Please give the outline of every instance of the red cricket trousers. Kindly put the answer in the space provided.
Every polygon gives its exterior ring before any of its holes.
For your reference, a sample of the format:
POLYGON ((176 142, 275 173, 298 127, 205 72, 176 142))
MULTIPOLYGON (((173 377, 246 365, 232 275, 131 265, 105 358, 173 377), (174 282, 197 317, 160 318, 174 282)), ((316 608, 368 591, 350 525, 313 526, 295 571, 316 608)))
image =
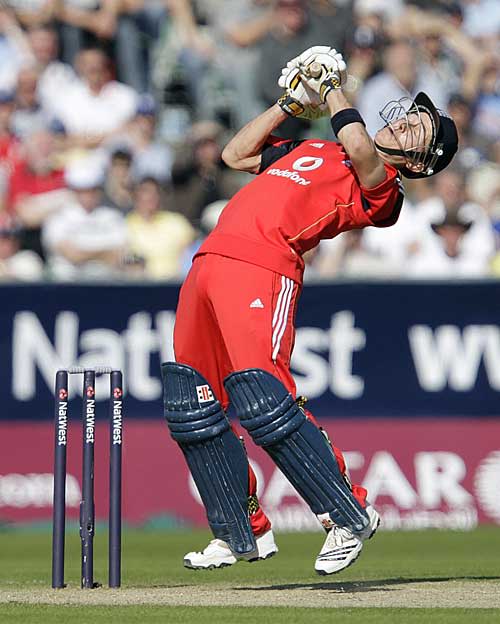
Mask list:
MULTIPOLYGON (((290 370, 290 361, 295 335, 294 321, 297 302, 301 287, 291 279, 258 266, 216 254, 205 254, 196 258, 180 292, 174 335, 174 349, 177 362, 191 366, 200 372, 207 380, 224 409, 228 408, 229 400, 222 381, 233 372, 249 368, 259 368, 277 376, 295 399, 296 389, 290 370)), ((254 535, 262 534, 270 528, 270 521, 260 507, 250 518, 254 535)), ((362 506, 366 506, 366 491, 363 487, 352 485, 353 493, 362 506)), ((249 465, 249 495, 256 496, 256 478, 249 465)), ((345 475, 346 467, 341 451, 333 447, 341 471, 345 475)), ((307 417, 317 424, 311 414, 307 411, 307 417)))

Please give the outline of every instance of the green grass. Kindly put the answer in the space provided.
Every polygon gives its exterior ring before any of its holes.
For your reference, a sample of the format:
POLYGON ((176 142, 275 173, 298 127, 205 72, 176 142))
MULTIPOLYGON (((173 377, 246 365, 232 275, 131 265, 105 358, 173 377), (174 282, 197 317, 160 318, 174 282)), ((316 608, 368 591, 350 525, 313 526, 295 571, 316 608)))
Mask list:
POLYGON ((499 624, 499 611, 492 609, 385 609, 380 608, 368 609, 334 609, 282 608, 278 607, 262 608, 213 607, 209 608, 193 607, 156 607, 140 606, 118 607, 104 607, 36 606, 13 604, 0 609, 1 621, 7 624, 74 624, 79 623, 106 624, 110 622, 119 622, 123 624, 165 624, 201 624, 207 622, 214 624, 262 624, 273 623, 300 624, 307 622, 313 624, 330 624, 337 622, 344 624, 463 624, 499 624))
MULTIPOLYGON (((192 572, 183 568, 182 557, 186 551, 203 548, 210 538, 206 531, 186 532, 126 531, 123 537, 123 585, 137 587, 167 585, 225 583, 279 584, 323 582, 325 578, 315 576, 313 568, 315 556, 324 539, 321 533, 283 534, 276 536, 281 551, 275 558, 259 564, 241 564, 211 573, 192 572)), ((500 528, 484 527, 471 532, 432 531, 388 533, 381 532, 367 544, 359 561, 340 576, 329 577, 336 581, 360 581, 400 579, 500 579, 500 528)), ((50 587, 51 534, 5 531, 0 533, 0 588, 50 587)), ((66 581, 73 585, 78 585, 80 569, 80 544, 78 536, 74 534, 66 539, 66 581)), ((97 534, 95 541, 95 580, 105 581, 107 566, 107 543, 105 535, 97 534)))
MULTIPOLYGON (((363 583, 363 591, 377 588, 386 590, 412 582, 457 580, 469 582, 472 590, 483 582, 500 581, 500 529, 492 527, 485 527, 468 533, 435 531, 402 533, 380 533, 367 545, 359 562, 338 576, 325 578, 316 576, 313 569, 314 559, 323 539, 321 533, 278 535, 280 555, 266 562, 252 565, 241 563, 231 568, 207 573, 184 570, 181 556, 188 550, 203 548, 209 538, 208 532, 168 532, 125 531, 123 539, 123 587, 142 588, 194 585, 241 588, 251 585, 278 591, 328 583, 332 589, 342 587, 348 592, 363 583)), ((258 620, 275 624, 305 622, 316 624, 337 621, 351 623, 420 622, 425 623, 500 622, 500 610, 438 609, 317 609, 274 607, 239 608, 235 607, 209 607, 199 608, 132 605, 128 606, 75 606, 29 605, 10 603, 0 605, 0 622, 7 624, 19 622, 27 623, 86 622, 188 622, 217 624, 254 622, 258 620)), ((50 587, 50 568, 51 536, 46 532, 0 531, 0 589, 40 589, 50 587)), ((79 584, 80 548, 78 536, 74 534, 67 538, 66 580, 73 588, 79 584)), ((106 538, 100 533, 96 536, 95 579, 102 582, 106 580, 106 538)))

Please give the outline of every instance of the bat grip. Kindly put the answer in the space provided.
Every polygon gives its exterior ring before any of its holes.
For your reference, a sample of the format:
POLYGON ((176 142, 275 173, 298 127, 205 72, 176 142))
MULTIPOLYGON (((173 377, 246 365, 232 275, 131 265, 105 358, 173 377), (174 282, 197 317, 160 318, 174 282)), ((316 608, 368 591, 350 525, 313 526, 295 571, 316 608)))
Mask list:
POLYGON ((322 65, 318 62, 315 61, 310 65, 309 70, 309 75, 313 78, 317 78, 321 75, 322 71, 322 65))

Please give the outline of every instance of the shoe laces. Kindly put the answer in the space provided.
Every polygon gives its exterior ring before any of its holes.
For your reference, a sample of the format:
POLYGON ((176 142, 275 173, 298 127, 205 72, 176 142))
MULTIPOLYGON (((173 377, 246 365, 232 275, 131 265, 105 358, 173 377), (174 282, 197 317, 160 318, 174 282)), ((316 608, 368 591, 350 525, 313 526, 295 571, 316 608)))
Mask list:
POLYGON ((229 548, 226 542, 217 538, 213 539, 213 541, 212 539, 204 550, 203 553, 215 546, 223 548, 229 548))
POLYGON ((351 540, 354 536, 352 532, 348 528, 340 527, 335 525, 329 532, 327 538, 325 546, 329 548, 333 548, 341 546, 347 541, 351 540))

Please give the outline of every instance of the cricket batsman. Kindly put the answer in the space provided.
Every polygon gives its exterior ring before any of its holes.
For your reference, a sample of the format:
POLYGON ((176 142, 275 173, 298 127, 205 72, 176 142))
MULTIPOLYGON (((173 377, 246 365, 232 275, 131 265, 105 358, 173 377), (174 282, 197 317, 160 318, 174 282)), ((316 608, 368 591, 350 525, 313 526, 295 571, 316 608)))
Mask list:
POLYGON ((255 179, 239 191, 226 206, 217 226, 201 247, 180 292, 174 336, 175 361, 162 364, 165 416, 172 436, 180 446, 203 501, 214 539, 203 551, 186 553, 183 564, 189 568, 219 568, 244 560, 265 559, 278 551, 269 520, 257 501, 255 476, 250 468, 243 445, 225 415, 230 403, 253 442, 263 448, 300 494, 326 531, 326 539, 315 561, 315 572, 324 575, 339 572, 354 562, 379 525, 379 514, 367 501, 367 490, 349 482, 342 453, 332 445, 297 394, 289 366, 295 335, 294 320, 301 289, 304 267, 303 254, 323 240, 355 228, 392 226, 399 217, 404 195, 401 177, 426 178, 444 169, 454 157, 458 142, 455 123, 423 93, 388 103, 380 113, 385 126, 371 139, 359 112, 350 105, 343 92, 348 72, 342 55, 327 46, 314 46, 289 62, 278 81, 285 91, 277 103, 243 127, 226 146, 222 157, 230 168, 255 174, 255 179), (334 140, 283 141, 272 134, 289 115, 309 119, 330 114, 334 140))

